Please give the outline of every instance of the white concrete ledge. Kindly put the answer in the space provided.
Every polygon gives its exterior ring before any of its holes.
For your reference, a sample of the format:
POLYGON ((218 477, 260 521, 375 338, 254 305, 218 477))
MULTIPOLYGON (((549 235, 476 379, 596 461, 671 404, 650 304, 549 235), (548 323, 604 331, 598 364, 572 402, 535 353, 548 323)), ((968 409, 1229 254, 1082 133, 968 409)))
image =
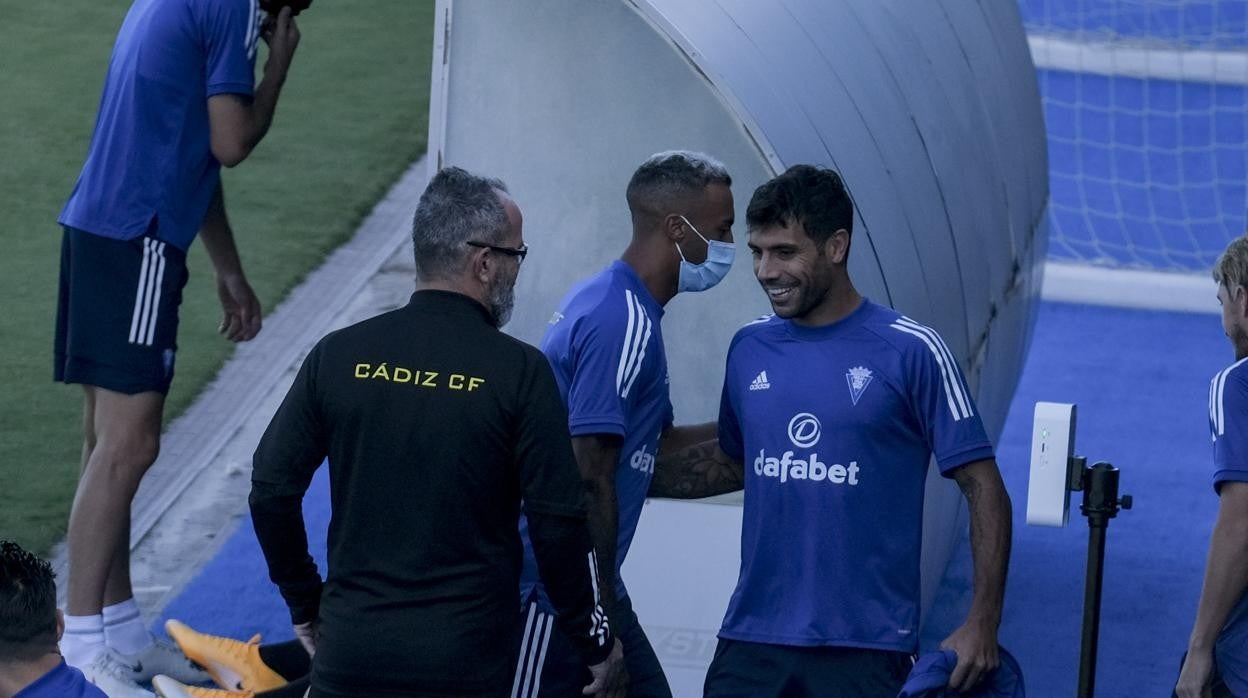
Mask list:
POLYGON ((1219 306, 1216 297, 1216 284, 1208 274, 1191 274, 1110 268, 1051 261, 1045 264, 1042 296, 1045 300, 1144 309, 1218 314, 1219 306))
POLYGON ((1155 46, 1119 42, 1078 41, 1068 37, 1038 34, 1027 37, 1036 69, 1088 73, 1101 75, 1240 85, 1248 85, 1248 51, 1236 51, 1176 48, 1167 45, 1155 46))

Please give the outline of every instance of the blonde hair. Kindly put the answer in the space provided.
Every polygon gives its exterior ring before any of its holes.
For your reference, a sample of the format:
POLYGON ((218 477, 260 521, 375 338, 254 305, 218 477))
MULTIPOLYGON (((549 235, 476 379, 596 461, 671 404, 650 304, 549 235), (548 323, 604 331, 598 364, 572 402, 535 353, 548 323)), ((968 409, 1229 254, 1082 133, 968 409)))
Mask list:
POLYGON ((1226 286, 1229 291, 1238 286, 1248 286, 1248 233, 1233 240, 1219 257, 1212 270, 1213 279, 1218 283, 1226 286))

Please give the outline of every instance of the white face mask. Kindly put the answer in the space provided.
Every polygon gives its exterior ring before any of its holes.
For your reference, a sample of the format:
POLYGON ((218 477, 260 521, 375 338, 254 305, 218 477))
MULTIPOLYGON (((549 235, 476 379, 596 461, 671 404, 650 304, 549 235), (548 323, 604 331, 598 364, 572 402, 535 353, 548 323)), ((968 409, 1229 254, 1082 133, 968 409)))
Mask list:
POLYGON ((678 243, 676 245, 681 260, 678 282, 678 292, 694 292, 707 290, 722 281, 730 269, 735 257, 735 246, 730 243, 706 239, 682 214, 681 218, 708 246, 706 261, 699 264, 693 264, 687 261, 678 243))

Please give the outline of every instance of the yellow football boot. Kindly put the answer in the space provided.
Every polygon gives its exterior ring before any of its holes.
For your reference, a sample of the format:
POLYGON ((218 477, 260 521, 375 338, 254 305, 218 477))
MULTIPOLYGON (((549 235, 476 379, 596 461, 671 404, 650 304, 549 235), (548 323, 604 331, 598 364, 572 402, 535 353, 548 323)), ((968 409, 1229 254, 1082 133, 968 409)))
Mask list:
POLYGON ((255 694, 251 691, 237 691, 206 688, 185 685, 169 677, 162 675, 158 675, 153 679, 152 684, 157 695, 161 698, 254 698, 255 694))
POLYGON ((288 682, 264 663, 259 652, 260 635, 256 635, 247 642, 197 632, 179 621, 171 619, 165 623, 165 629, 187 657, 204 669, 221 688, 231 691, 261 692, 285 686, 288 682))

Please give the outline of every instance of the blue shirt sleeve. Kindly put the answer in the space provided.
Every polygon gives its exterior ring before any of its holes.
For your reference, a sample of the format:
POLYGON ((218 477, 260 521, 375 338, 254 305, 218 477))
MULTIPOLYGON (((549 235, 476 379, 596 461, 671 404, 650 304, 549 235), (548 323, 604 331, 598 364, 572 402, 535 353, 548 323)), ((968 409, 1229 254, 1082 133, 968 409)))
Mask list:
POLYGON ((206 55, 205 74, 206 97, 222 94, 238 94, 250 97, 254 95, 255 58, 259 39, 261 17, 253 0, 211 0, 202 3, 200 23, 202 39, 206 55))
POLYGON ((976 461, 993 457, 993 450, 959 366, 939 335, 933 330, 918 338, 908 357, 911 399, 921 427, 943 475, 948 476, 958 467, 976 461))
POLYGON ((730 346, 728 362, 725 372, 725 379, 721 394, 720 410, 718 420, 718 440, 720 449, 727 455, 739 461, 744 462, 744 450, 743 439, 736 406, 730 388, 730 380, 732 355, 733 351, 730 346))
POLYGON ((644 359, 644 355, 638 358, 628 345, 627 319, 614 317, 609 306, 604 304, 600 311, 582 318, 574 330, 571 345, 571 375, 568 387, 569 430, 573 436, 592 434, 610 434, 624 436, 626 432, 626 403, 622 364, 644 359))
POLYGON ((1216 492, 1223 483, 1233 481, 1248 482, 1248 384, 1239 373, 1232 372, 1225 376, 1219 388, 1217 381, 1211 387, 1213 408, 1211 416, 1211 423, 1213 438, 1215 471, 1213 482, 1216 492))

